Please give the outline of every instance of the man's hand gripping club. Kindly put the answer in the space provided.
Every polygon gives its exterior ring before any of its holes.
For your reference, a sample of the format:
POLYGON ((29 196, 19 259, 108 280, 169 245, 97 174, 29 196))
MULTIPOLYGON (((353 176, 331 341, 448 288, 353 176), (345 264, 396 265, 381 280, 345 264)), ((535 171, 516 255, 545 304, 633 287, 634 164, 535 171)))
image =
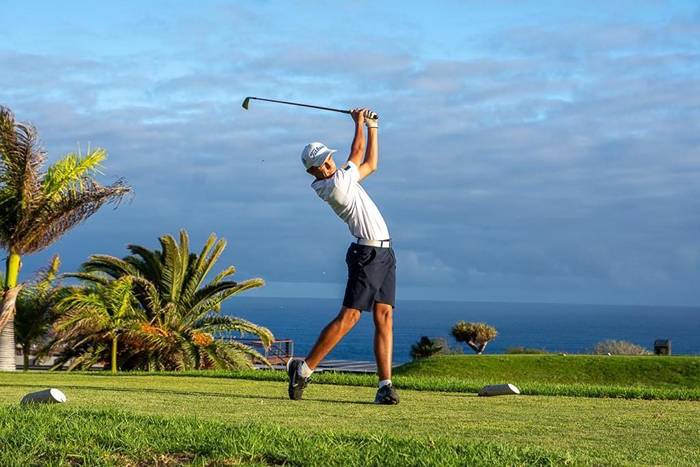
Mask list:
POLYGON ((363 108, 356 108, 351 110, 351 115, 355 123, 355 135, 352 143, 350 155, 348 160, 354 163, 358 168, 361 180, 372 173, 377 169, 378 159, 378 119, 369 117, 372 113, 369 109, 363 108), (365 145, 365 138, 363 126, 367 125, 368 131, 368 141, 365 145))

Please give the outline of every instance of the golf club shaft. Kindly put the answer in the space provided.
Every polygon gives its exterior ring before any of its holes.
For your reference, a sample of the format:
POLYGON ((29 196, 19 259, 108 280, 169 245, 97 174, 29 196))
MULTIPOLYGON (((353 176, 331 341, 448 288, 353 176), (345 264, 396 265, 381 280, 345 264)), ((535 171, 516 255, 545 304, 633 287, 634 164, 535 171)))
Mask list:
MULTIPOLYGON (((333 111, 347 114, 351 114, 350 110, 346 110, 313 105, 292 102, 279 100, 268 99, 264 98, 253 97, 249 97, 245 99, 247 100, 252 99, 270 102, 280 103, 285 104, 305 107, 318 109, 323 110, 333 111)), ((376 113, 372 113, 372 118, 378 118, 378 115, 376 113)))

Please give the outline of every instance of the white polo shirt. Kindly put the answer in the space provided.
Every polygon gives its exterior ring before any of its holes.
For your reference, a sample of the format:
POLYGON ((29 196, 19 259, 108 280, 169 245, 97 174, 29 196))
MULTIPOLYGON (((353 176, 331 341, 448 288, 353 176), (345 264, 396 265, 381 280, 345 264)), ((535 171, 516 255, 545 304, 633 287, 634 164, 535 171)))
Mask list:
POLYGON ((347 166, 337 170, 333 176, 326 179, 315 180, 311 185, 321 199, 327 202, 339 217, 346 222, 352 235, 356 237, 372 240, 385 240, 390 239, 388 228, 379 210, 359 182, 360 174, 357 166, 349 160, 347 166))

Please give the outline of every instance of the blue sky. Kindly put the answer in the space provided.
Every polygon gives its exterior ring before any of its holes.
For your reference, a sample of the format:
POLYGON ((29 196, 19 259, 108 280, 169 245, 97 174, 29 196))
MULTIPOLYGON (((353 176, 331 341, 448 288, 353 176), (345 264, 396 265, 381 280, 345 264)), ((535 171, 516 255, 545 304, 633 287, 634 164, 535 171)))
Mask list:
POLYGON ((239 278, 263 277, 269 284, 256 295, 340 297, 345 275, 343 255, 350 239, 346 228, 315 195, 298 159, 303 145, 317 139, 347 154, 352 133, 351 119, 340 115, 255 102, 247 113, 239 105, 249 95, 344 107, 369 106, 381 113, 380 170, 364 183, 389 223, 398 259, 398 298, 632 304, 700 304, 700 6, 695 2, 634 1, 600 2, 345 2, 40 2, 0 1, 0 103, 37 126, 51 160, 87 145, 105 147, 110 155, 103 171, 104 183, 123 176, 134 188, 134 198, 117 209, 104 209, 44 252, 25 259, 23 273, 26 278, 56 252, 62 255, 65 270, 73 270, 92 253, 124 255, 129 242, 156 248, 158 236, 186 228, 197 246, 213 231, 229 241, 221 266, 235 264, 239 278))

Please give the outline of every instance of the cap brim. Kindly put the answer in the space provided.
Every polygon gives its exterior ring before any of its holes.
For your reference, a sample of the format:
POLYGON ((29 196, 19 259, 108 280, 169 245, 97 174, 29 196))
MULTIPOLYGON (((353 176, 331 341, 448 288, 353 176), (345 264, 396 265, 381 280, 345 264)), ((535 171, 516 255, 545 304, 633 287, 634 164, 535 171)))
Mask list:
POLYGON ((323 153, 318 154, 317 161, 317 163, 311 165, 311 167, 317 167, 323 164, 327 159, 330 156, 334 153, 338 151, 336 150, 328 149, 328 150, 323 152, 323 153))

